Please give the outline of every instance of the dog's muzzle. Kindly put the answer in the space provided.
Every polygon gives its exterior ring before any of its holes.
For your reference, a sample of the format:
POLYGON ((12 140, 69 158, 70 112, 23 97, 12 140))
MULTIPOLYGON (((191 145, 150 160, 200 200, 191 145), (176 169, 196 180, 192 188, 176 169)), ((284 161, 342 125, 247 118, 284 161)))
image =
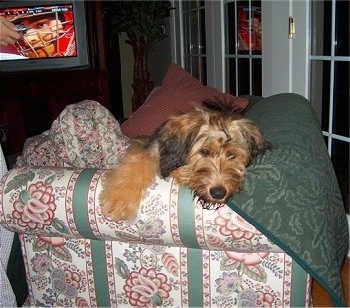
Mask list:
POLYGON ((227 193, 227 190, 222 186, 217 186, 210 188, 210 190, 209 191, 211 196, 214 200, 218 200, 218 203, 219 201, 224 199, 227 193))

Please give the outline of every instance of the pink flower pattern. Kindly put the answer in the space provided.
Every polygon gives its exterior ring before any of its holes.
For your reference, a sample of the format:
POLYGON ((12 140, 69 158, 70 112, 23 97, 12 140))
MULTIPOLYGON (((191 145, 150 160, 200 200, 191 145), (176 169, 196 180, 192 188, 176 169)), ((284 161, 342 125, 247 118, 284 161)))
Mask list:
POLYGON ((16 219, 18 224, 23 227, 27 226, 31 229, 42 229, 46 226, 50 225, 55 214, 56 206, 54 192, 52 185, 48 185, 41 181, 37 182, 29 185, 28 189, 20 192, 18 199, 15 200, 13 205, 14 209, 12 216, 16 219))
POLYGON ((142 266, 137 273, 137 271, 132 272, 128 278, 123 288, 129 300, 129 302, 132 306, 143 307, 152 307, 161 305, 164 299, 169 298, 172 287, 167 283, 167 276, 162 273, 157 273, 154 268, 147 269, 142 266))
POLYGON ((79 290, 81 286, 81 277, 79 274, 79 273, 73 271, 67 268, 64 270, 65 274, 65 282, 70 285, 72 285, 75 289, 79 290))
POLYGON ((224 251, 225 254, 229 259, 240 262, 248 266, 253 266, 259 264, 265 258, 269 255, 269 252, 263 251, 265 252, 251 253, 244 253, 232 251, 224 251))
POLYGON ((274 301, 274 297, 273 295, 269 293, 266 293, 259 291, 258 290, 257 295, 256 306, 259 307, 272 307, 272 305, 274 301))
POLYGON ((258 291, 256 291, 252 289, 245 289, 240 293, 239 298, 239 302, 240 300, 239 306, 246 307, 254 307, 269 308, 277 305, 281 306, 276 303, 275 302, 276 299, 274 295, 268 292, 258 291))
POLYGON ((227 236, 231 236, 238 240, 243 239, 251 240, 255 235, 261 235, 260 231, 257 230, 254 226, 250 224, 239 215, 230 209, 226 207, 220 207, 217 212, 218 216, 216 217, 214 221, 219 226, 219 232, 223 235, 227 236))
POLYGON ((45 243, 49 246, 56 247, 64 246, 66 242, 66 239, 62 237, 52 237, 42 236, 38 236, 39 241, 38 242, 39 246, 40 244, 39 240, 40 241, 43 243, 45 243))

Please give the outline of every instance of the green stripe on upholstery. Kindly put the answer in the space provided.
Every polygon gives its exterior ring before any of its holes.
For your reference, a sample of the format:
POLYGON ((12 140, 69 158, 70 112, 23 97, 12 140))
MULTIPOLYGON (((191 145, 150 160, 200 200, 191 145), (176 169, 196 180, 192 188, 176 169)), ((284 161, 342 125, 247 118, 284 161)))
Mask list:
POLYGON ((96 294, 97 307, 110 307, 110 301, 108 283, 107 268, 105 252, 105 242, 97 240, 91 240, 92 257, 92 261, 94 276, 94 282, 96 294))
POLYGON ((189 307, 203 307, 203 275, 202 268, 203 270, 202 255, 202 250, 189 248, 188 251, 188 285, 189 307))
POLYGON ((182 242, 185 247, 200 248, 200 247, 196 238, 195 225, 194 213, 193 204, 193 197, 192 193, 190 189, 184 187, 180 187, 178 201, 178 211, 179 233, 182 242))
POLYGON ((87 207, 87 200, 89 188, 90 183, 92 178, 96 171, 96 169, 90 168, 88 169, 83 169, 79 175, 76 183, 74 188, 73 197, 73 208, 74 220, 79 233, 81 235, 85 238, 96 239, 92 231, 89 223, 87 207))
POLYGON ((292 280, 292 291, 291 289, 292 296, 290 306, 293 307, 305 307, 306 292, 307 280, 307 274, 297 262, 293 260, 292 271, 293 271, 292 280))
MULTIPOLYGON (((293 269, 293 272, 295 268, 299 273, 299 277, 303 274, 306 278, 306 271, 314 278, 319 281, 322 286, 328 291, 333 299, 335 298, 331 290, 325 282, 320 276, 316 274, 312 268, 311 269, 307 263, 303 260, 288 246, 283 243, 280 239, 276 238, 274 234, 269 231, 255 220, 252 218, 236 205, 236 204, 231 198, 227 204, 234 211, 241 216, 248 222, 255 227, 266 236, 266 237, 277 245, 286 253, 293 259, 293 265, 298 264, 293 269)), ((344 307, 340 302, 336 302, 336 307, 344 307)), ((293 291, 293 296, 298 296, 298 293, 293 291)), ((296 279, 295 283, 299 283, 296 277, 292 279, 296 279)), ((291 307, 299 307, 293 304, 291 307)), ((305 284, 302 286, 305 287, 305 284)))

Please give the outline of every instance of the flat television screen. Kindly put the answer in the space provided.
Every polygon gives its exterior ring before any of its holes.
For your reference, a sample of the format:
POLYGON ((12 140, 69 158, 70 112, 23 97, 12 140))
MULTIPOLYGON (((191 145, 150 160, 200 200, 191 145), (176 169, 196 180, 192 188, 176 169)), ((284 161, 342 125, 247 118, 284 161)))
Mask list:
POLYGON ((53 1, 39 1, 0 1, 0 15, 3 16, 13 23, 24 32, 23 37, 14 44, 7 46, 0 46, 0 72, 62 69, 83 67, 89 65, 89 57, 86 20, 84 1, 59 0, 53 1))

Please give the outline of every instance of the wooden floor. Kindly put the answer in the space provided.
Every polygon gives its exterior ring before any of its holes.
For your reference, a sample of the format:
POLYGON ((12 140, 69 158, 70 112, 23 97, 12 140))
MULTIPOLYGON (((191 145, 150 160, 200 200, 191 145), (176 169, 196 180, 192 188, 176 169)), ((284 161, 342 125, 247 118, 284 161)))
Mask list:
MULTIPOLYGON (((313 281, 312 290, 312 294, 313 306, 316 307, 334 307, 327 292, 320 286, 317 282, 313 281)), ((350 288, 349 279, 350 281, 349 272, 350 271, 349 264, 349 258, 347 258, 341 272, 343 287, 345 294, 346 306, 350 308, 350 300, 349 298, 350 288)))

